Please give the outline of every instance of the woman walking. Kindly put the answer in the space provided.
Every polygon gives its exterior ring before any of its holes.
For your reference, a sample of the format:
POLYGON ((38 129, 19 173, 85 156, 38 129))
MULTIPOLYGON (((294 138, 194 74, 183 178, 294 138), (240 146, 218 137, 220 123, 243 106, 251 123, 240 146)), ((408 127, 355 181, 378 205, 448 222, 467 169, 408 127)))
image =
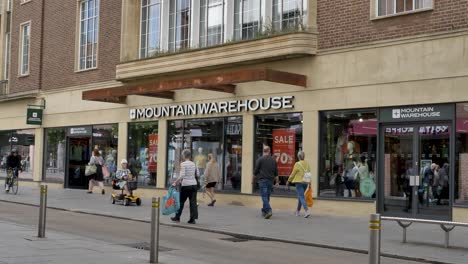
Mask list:
POLYGON ((208 154, 208 162, 205 171, 205 177, 206 187, 205 185, 206 192, 211 200, 211 203, 208 204, 208 206, 212 206, 216 203, 215 194, 215 187, 219 180, 220 176, 218 164, 212 153, 208 154))
POLYGON ((104 163, 104 161, 98 149, 93 149, 93 154, 90 160, 89 165, 95 165, 96 167, 96 173, 92 175, 89 176, 89 189, 87 193, 91 194, 96 183, 96 181, 101 189, 101 192, 103 196, 105 193, 103 181, 103 174, 102 167, 104 163))
POLYGON ((180 208, 177 212, 175 216, 170 219, 175 222, 180 222, 180 219, 186 200, 189 199, 190 205, 190 220, 187 222, 190 224, 196 224, 195 219, 198 219, 197 196, 197 170, 195 163, 190 160, 191 154, 190 150, 185 149, 182 154, 184 161, 181 163, 179 176, 176 181, 172 185, 174 187, 181 183, 180 200, 180 208))
POLYGON ((295 216, 300 216, 300 211, 303 206, 305 213, 303 218, 308 218, 310 215, 305 198, 304 194, 306 190, 310 183, 305 183, 303 180, 306 171, 310 173, 310 167, 308 163, 304 160, 305 156, 303 151, 299 151, 297 155, 298 160, 295 164, 292 172, 288 179, 286 184, 288 187, 289 183, 295 183, 298 198, 298 202, 297 209, 295 212, 295 216))

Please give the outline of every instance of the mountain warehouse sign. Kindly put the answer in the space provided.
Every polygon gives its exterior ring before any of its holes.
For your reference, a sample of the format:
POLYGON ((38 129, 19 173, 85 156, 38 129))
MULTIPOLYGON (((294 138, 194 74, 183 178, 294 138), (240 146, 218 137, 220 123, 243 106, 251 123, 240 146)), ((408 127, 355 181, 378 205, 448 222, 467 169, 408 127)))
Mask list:
POLYGON ((260 110, 269 110, 290 109, 294 108, 293 102, 294 96, 284 96, 280 97, 259 98, 251 99, 216 102, 182 105, 175 105, 134 109, 130 109, 130 119, 134 120, 141 119, 149 119, 165 117, 187 116, 200 115, 209 115, 214 114, 246 112, 248 111, 253 112, 260 110))
POLYGON ((442 120, 449 120, 453 119, 454 113, 454 109, 453 105, 425 105, 423 106, 413 106, 403 107, 385 108, 381 110, 380 115, 380 121, 383 122, 414 121, 442 120))

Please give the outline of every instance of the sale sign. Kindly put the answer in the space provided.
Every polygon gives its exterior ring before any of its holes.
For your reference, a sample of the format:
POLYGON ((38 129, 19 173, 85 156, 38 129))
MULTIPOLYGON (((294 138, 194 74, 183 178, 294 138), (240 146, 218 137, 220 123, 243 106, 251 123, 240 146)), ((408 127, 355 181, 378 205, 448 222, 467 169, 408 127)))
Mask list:
POLYGON ((156 173, 157 169, 157 162, 158 142, 158 135, 156 134, 150 134, 148 137, 148 171, 151 173, 156 173))
POLYGON ((294 164, 295 149, 296 139, 296 134, 295 129, 273 129, 273 141, 272 150, 273 156, 276 160, 278 164, 278 172, 279 176, 289 176, 292 171, 294 164))

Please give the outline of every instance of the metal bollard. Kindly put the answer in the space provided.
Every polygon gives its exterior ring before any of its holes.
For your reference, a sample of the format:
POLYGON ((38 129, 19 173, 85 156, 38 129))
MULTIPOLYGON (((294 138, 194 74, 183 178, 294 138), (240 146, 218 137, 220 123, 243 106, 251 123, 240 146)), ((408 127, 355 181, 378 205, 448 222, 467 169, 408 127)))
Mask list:
POLYGON ((380 264, 380 243, 381 225, 381 221, 380 214, 371 214, 369 223, 370 235, 369 256, 369 264, 380 264))
POLYGON ((151 222, 151 238, 150 259, 150 263, 160 263, 158 262, 159 254, 159 237, 160 215, 160 199, 158 196, 157 198, 153 197, 152 200, 151 222))
POLYGON ((40 198, 39 217, 38 236, 40 238, 45 238, 46 218, 47 198, 47 189, 48 189, 47 185, 41 185, 40 192, 40 198))

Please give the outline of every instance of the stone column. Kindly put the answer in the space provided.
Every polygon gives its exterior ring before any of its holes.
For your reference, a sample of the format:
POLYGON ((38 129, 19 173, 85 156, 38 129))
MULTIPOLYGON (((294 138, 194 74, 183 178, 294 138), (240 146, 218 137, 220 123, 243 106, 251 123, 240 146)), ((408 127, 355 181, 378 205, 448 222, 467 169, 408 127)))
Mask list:
POLYGON ((242 193, 251 194, 253 189, 252 182, 254 166, 254 156, 253 158, 254 152, 255 124, 253 115, 247 114, 243 115, 242 146, 242 170, 241 183, 242 181, 241 190, 242 193))
POLYGON ((318 161, 320 155, 319 150, 319 144, 320 144, 318 140, 319 136, 319 115, 318 111, 313 111, 309 112, 303 112, 303 149, 305 156, 305 160, 309 163, 311 170, 312 176, 312 182, 313 196, 317 197, 319 189, 319 176, 320 174, 318 161))
POLYGON ((156 187, 159 188, 165 188, 166 186, 166 181, 167 177, 166 173, 167 157, 167 131, 168 133, 167 124, 167 120, 159 120, 158 129, 158 142, 157 165, 157 178, 156 183, 157 183, 156 187))
POLYGON ((126 122, 120 122, 118 128, 118 152, 117 157, 116 164, 119 169, 120 165, 120 161, 124 158, 128 160, 130 158, 128 157, 127 156, 127 151, 128 145, 127 147, 128 141, 128 123, 126 122))
POLYGON ((43 164, 44 136, 44 128, 36 128, 35 131, 35 135, 34 152, 32 156, 32 165, 33 181, 38 182, 42 181, 43 179, 43 164))

